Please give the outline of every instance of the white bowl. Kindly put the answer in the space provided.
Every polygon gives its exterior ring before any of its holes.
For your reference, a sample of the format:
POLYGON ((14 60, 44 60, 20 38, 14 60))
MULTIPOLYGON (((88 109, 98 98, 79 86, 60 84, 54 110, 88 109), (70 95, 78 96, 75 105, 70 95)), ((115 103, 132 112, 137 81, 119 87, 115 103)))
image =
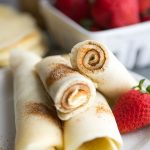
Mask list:
POLYGON ((128 67, 128 68, 132 68, 136 65, 142 67, 147 65, 150 64, 150 21, 133 25, 114 29, 111 29, 103 31, 92 32, 85 29, 54 7, 50 2, 50 0, 41 0, 40 3, 40 8, 41 12, 45 19, 50 33, 53 34, 54 37, 59 44, 69 52, 72 47, 72 46, 81 41, 89 39, 96 40, 101 42, 105 44, 114 52, 124 65, 128 67))

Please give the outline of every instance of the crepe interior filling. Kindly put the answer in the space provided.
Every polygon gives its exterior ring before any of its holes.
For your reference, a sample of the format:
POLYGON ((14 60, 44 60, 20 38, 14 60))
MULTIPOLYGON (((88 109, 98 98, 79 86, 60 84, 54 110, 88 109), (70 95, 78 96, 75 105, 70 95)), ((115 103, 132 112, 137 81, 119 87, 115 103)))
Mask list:
POLYGON ((110 138, 105 137, 103 138, 98 138, 91 141, 89 141, 85 143, 84 143, 76 150, 118 150, 119 148, 119 147, 115 141, 110 138))
POLYGON ((90 88, 85 84, 84 84, 79 83, 75 84, 67 89, 64 93, 63 97, 62 98, 61 105, 61 109, 67 110, 67 112, 71 112, 73 110, 78 109, 78 108, 83 106, 83 105, 87 104, 90 98, 90 88))
POLYGON ((106 55, 104 50, 99 46, 97 45, 93 45, 95 44, 91 45, 90 44, 88 45, 84 45, 80 47, 78 53, 77 58, 78 56, 77 61, 78 59, 80 63, 79 64, 78 63, 79 69, 81 65, 85 67, 83 68, 85 68, 92 71, 93 70, 97 70, 102 68, 105 63, 106 59, 106 55))

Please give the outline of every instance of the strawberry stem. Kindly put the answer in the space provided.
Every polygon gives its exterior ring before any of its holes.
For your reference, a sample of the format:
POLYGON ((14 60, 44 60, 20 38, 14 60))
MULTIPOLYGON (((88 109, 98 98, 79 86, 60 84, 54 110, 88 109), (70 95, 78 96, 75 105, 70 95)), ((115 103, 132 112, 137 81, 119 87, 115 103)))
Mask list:
POLYGON ((143 85, 145 81, 145 79, 144 79, 140 80, 140 81, 138 86, 141 91, 143 89, 143 85))
POLYGON ((132 88, 135 89, 142 91, 143 90, 143 86, 145 79, 141 79, 143 80, 140 80, 139 84, 136 86, 132 88))
POLYGON ((143 79, 139 81, 139 85, 138 85, 134 87, 133 88, 133 89, 138 90, 142 93, 146 93, 150 94, 150 86, 149 84, 145 90, 143 83, 144 85, 145 79, 143 79))

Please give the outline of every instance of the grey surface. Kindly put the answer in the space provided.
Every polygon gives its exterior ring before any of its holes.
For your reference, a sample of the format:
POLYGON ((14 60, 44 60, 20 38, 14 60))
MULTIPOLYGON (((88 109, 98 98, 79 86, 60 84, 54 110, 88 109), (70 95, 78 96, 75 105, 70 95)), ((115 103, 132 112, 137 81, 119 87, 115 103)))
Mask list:
MULTIPOLYGON (((16 7, 17 5, 17 0, 0 0, 0 3, 3 3, 12 5, 16 7)), ((20 0, 18 0, 18 1, 19 1, 20 0)), ((31 1, 32 1, 33 0, 31 0, 31 1)))
POLYGON ((150 80, 150 65, 149 67, 141 68, 134 68, 133 71, 137 73, 142 75, 150 80))

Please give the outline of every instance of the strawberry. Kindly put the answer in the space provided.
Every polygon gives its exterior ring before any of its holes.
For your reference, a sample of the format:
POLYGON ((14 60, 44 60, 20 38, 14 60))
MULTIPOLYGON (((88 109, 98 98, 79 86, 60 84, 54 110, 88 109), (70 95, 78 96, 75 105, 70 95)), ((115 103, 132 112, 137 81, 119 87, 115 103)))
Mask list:
POLYGON ((141 20, 139 20, 139 15, 138 0, 102 0, 92 0, 94 1, 91 5, 91 13, 93 17, 97 24, 98 24, 105 29, 110 28, 120 27, 137 23, 141 20))
POLYGON ((145 21, 150 20, 150 0, 139 0, 139 4, 140 14, 142 21, 145 21))
POLYGON ((57 8, 69 17, 73 19, 74 21, 79 22, 83 19, 87 17, 89 12, 89 4, 87 0, 57 0, 55 4, 56 8, 57 8))
POLYGON ((143 127, 150 125, 150 86, 147 87, 146 90, 143 90, 143 87, 142 87, 145 80, 143 80, 145 79, 141 80, 138 86, 131 90, 121 96, 114 107, 113 112, 117 122, 119 129, 121 133, 125 133, 130 132, 143 127))

